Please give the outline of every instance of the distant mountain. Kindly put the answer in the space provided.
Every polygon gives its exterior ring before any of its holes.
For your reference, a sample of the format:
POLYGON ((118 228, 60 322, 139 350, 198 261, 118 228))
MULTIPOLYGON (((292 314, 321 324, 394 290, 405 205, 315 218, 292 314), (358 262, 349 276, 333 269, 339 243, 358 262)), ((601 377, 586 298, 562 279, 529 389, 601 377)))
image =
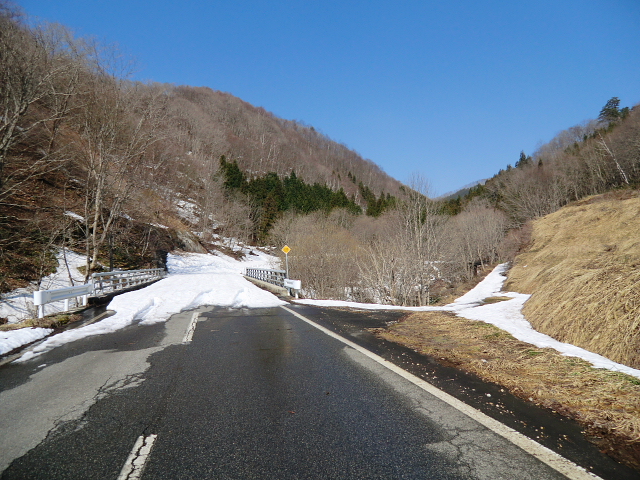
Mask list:
POLYGON ((488 179, 483 179, 466 185, 457 191, 446 193, 438 197, 437 196, 437 200, 447 200, 454 199, 458 197, 463 197, 468 194, 470 189, 478 185, 484 185, 488 179))

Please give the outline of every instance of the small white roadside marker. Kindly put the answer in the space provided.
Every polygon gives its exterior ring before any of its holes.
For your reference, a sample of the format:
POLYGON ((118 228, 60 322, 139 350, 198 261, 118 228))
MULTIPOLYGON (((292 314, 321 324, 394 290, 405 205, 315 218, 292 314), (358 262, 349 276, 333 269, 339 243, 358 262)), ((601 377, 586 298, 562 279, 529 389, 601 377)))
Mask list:
POLYGON ((183 344, 187 344, 191 342, 194 334, 199 315, 199 313, 198 312, 194 312, 182 342, 183 344))
POLYGON ((141 478, 145 465, 157 436, 156 434, 151 434, 146 437, 140 436, 137 440, 130 454, 119 475, 118 480, 136 480, 141 478))

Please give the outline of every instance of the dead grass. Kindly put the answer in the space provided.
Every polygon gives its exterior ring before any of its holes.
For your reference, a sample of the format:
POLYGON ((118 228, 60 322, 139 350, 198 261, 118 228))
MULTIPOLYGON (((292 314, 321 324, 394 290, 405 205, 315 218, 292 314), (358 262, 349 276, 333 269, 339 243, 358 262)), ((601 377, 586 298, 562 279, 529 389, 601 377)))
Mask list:
POLYGON ((486 380, 502 385, 517 396, 531 401, 578 421, 592 438, 600 438, 599 446, 620 460, 635 468, 640 468, 640 380, 624 374, 591 368, 589 363, 578 358, 562 356, 553 349, 541 349, 516 339, 506 332, 492 325, 465 319, 446 312, 425 312, 412 314, 405 320, 375 333, 382 338, 405 345, 423 354, 445 360, 462 369, 476 374, 486 380))
POLYGON ((511 300, 511 298, 509 297, 501 296, 498 296, 494 297, 488 297, 483 300, 483 303, 487 304, 491 304, 496 303, 503 301, 511 300))
POLYGON ((63 314, 52 315, 42 318, 27 319, 22 322, 0 325, 0 331, 9 331, 24 328, 34 327, 47 328, 59 328, 67 324, 80 320, 82 316, 78 314, 68 313, 63 314))
POLYGON ((626 191, 589 198, 566 207, 533 223, 532 241, 529 250, 517 257, 504 289, 533 294, 522 311, 536 329, 561 341, 574 344, 635 368, 640 368, 640 236, 640 199, 637 191, 626 191))

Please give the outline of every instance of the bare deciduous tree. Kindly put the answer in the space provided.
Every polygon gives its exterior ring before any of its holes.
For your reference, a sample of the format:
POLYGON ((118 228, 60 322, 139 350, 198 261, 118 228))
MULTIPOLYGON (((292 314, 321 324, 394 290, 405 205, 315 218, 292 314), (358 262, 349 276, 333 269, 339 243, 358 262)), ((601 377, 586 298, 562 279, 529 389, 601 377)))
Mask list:
POLYGON ((163 96, 158 92, 121 79, 110 73, 102 62, 103 58, 97 52, 94 56, 94 75, 87 78, 88 88, 82 98, 83 106, 81 113, 77 117, 81 160, 86 170, 85 191, 85 218, 87 222, 87 274, 97 266, 99 251, 106 240, 113 222, 123 213, 123 205, 129 200, 138 178, 139 171, 144 167, 147 150, 158 140, 163 111, 163 96))
POLYGON ((471 278, 476 272, 477 267, 483 267, 497 261, 499 257, 498 250, 507 230, 508 220, 504 213, 491 207, 486 200, 475 199, 465 209, 462 213, 454 217, 448 222, 446 230, 442 233, 446 240, 446 246, 443 265, 443 269, 449 278, 471 278))
POLYGON ((59 167, 62 159, 54 154, 55 139, 61 123, 69 113, 70 101, 78 86, 79 56, 78 46, 69 31, 57 25, 41 26, 30 28, 23 24, 18 13, 2 3, 0 9, 0 199, 5 199, 33 177, 59 167), (26 160, 20 152, 13 151, 20 145, 26 143, 30 151, 26 160), (34 145, 39 146, 34 152, 34 145))
POLYGON ((411 181, 412 188, 408 192, 405 199, 397 205, 396 209, 383 215, 376 222, 368 221, 369 225, 364 225, 359 220, 354 228, 359 234, 364 244, 363 248, 364 254, 359 265, 362 281, 363 292, 367 292, 373 301, 403 305, 425 305, 431 302, 431 287, 439 277, 439 266, 442 256, 442 229, 448 218, 439 214, 439 204, 428 196, 429 190, 428 181, 416 174, 411 181))
POLYGON ((334 220, 321 213, 314 213, 306 216, 286 216, 278 222, 274 228, 274 238, 278 245, 285 243, 290 247, 289 262, 291 277, 303 280, 303 288, 306 294, 318 298, 353 299, 354 293, 359 287, 357 262, 358 264, 359 244, 355 237, 346 229, 337 224, 334 220))

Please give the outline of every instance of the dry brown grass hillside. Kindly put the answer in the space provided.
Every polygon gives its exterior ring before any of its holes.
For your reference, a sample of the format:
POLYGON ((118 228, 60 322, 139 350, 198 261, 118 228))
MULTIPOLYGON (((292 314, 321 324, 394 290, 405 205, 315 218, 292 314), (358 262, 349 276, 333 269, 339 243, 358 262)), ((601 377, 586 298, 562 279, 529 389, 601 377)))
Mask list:
POLYGON ((640 368, 640 191, 625 190, 587 198, 567 206, 554 213, 534 221, 529 249, 517 257, 505 288, 509 290, 532 294, 524 308, 524 314, 536 329, 561 341, 574 344, 635 368, 640 368))

